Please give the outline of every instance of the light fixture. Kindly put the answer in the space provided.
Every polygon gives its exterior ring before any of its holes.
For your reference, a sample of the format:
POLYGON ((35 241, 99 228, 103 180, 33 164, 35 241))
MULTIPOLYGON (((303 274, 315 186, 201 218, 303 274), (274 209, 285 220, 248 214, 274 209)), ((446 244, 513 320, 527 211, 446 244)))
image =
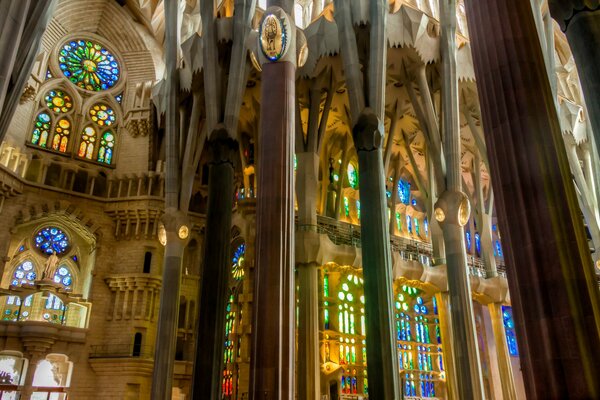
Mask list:
POLYGON ((167 240, 166 230, 164 224, 161 222, 158 227, 158 234, 157 234, 159 242, 162 244, 160 245, 166 246, 167 240))

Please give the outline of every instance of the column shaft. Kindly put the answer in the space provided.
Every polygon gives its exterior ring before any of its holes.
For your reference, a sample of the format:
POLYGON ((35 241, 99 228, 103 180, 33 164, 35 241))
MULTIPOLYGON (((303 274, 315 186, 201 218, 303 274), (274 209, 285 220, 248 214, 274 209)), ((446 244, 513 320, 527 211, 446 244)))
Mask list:
POLYGON ((298 339, 298 350, 297 399, 320 400, 320 368, 319 345, 319 315, 318 264, 314 263, 308 263, 306 264, 299 264, 297 269, 299 290, 298 295, 299 304, 298 339))
POLYGON ((499 223, 503 236, 504 251, 527 398, 598 398, 600 394, 600 344, 598 288, 562 138, 554 101, 547 75, 530 4, 508 0, 468 0, 466 4, 473 58, 477 80, 491 173, 494 184, 499 223))
POLYGON ((193 378, 193 399, 221 399, 223 360, 227 291, 230 273, 231 253, 230 245, 231 239, 231 223, 234 191, 233 184, 234 172, 231 157, 237 148, 236 142, 227 138, 226 132, 222 131, 222 136, 213 140, 210 144, 213 159, 210 165, 209 176, 208 203, 206 222, 202 280, 200 295, 200 303, 196 333, 195 362, 193 378))
POLYGON ((258 180, 255 285, 253 303, 253 338, 251 367, 250 398, 259 399, 294 399, 294 355, 295 351, 294 336, 294 253, 293 160, 293 137, 295 130, 295 67, 291 62, 276 62, 263 64, 261 96, 261 120, 258 144, 258 180))
POLYGON ((367 332, 366 339, 368 361, 367 366, 369 381, 369 397, 373 399, 400 399, 399 376, 396 340, 393 334, 393 314, 392 310, 393 292, 392 285, 393 281, 388 223, 383 165, 381 142, 383 138, 383 127, 378 124, 376 115, 367 113, 361 115, 353 131, 354 141, 358 152, 361 211, 361 230, 363 270, 367 332))
POLYGON ((174 364, 174 358, 176 350, 177 329, 179 305, 179 295, 181 283, 183 253, 184 249, 183 243, 175 232, 167 231, 167 244, 165 248, 163 278, 160 296, 159 319, 158 329, 156 338, 152 392, 152 400, 166 400, 171 399, 174 364))
POLYGON ((446 374, 446 388, 449 400, 458 400, 457 383, 455 370, 453 342, 451 324, 449 313, 449 297, 448 292, 440 292, 436 294, 436 298, 438 306, 438 312, 440 324, 440 330, 442 341, 443 359, 443 363, 446 374))

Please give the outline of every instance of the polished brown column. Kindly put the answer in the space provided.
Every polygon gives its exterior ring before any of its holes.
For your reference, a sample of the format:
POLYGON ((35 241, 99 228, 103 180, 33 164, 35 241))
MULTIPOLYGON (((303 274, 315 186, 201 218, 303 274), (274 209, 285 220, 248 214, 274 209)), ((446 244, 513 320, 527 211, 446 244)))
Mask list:
POLYGON ((530 4, 526 1, 502 0, 467 0, 467 14, 475 69, 494 189, 497 199, 497 213, 501 229, 523 373, 528 399, 600 398, 600 348, 598 302, 598 289, 570 171, 530 4))
POLYGON ((258 162, 257 217, 255 284, 253 302, 252 347, 250 399, 293 399, 294 355, 294 254, 293 159, 293 141, 295 118, 295 66, 290 61, 263 63, 261 97, 261 122, 258 145, 258 162))

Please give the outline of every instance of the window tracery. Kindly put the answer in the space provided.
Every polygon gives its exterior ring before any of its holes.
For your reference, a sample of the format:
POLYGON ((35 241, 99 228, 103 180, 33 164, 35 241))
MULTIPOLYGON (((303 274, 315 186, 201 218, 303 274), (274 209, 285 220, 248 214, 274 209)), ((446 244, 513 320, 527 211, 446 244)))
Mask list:
POLYGON ((40 99, 31 130, 29 143, 34 146, 65 154, 72 152, 79 158, 105 165, 113 165, 121 114, 118 109, 122 101, 123 92, 120 88, 123 78, 120 64, 115 55, 103 45, 93 40, 83 39, 72 39, 57 50, 56 63, 50 65, 44 85, 48 89, 40 99), (61 73, 68 81, 60 80, 61 73))

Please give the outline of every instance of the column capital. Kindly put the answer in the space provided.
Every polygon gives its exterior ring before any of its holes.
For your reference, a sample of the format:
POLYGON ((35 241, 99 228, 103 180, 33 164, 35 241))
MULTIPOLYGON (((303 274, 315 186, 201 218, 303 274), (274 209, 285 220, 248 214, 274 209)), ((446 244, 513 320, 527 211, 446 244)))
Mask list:
POLYGON ((234 160, 238 150, 238 142, 230 136, 224 125, 220 124, 215 129, 210 136, 209 146, 210 154, 210 164, 212 165, 228 163, 233 165, 233 160, 234 160))
POLYGON ((371 151, 382 147, 384 136, 384 129, 383 122, 379 120, 379 119, 373 109, 367 107, 361 111, 355 124, 352 130, 352 134, 355 145, 356 151, 371 151))
POLYGON ((600 0, 549 0, 549 8, 552 16, 559 24, 562 30, 566 31, 571 20, 579 13, 600 10, 600 0))

